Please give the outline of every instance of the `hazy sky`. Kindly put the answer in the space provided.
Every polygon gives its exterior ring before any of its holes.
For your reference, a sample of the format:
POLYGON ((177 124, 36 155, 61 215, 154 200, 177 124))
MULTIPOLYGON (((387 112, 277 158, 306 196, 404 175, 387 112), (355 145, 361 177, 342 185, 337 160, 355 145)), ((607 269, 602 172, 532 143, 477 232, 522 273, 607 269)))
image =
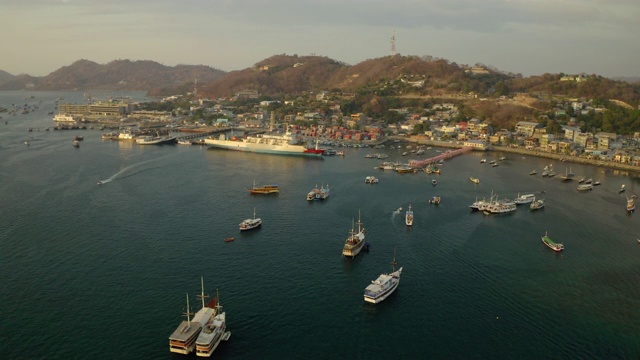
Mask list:
POLYGON ((461 64, 487 64, 502 70, 527 76, 548 73, 584 73, 608 76, 640 76, 640 0, 274 0, 0 0, 0 69, 15 75, 25 73, 36 76, 44 76, 79 59, 85 59, 104 64, 116 59, 151 60, 170 66, 178 64, 203 64, 227 71, 243 69, 275 54, 321 55, 350 64, 389 55, 391 34, 395 31, 397 53, 404 55, 430 55, 461 64))

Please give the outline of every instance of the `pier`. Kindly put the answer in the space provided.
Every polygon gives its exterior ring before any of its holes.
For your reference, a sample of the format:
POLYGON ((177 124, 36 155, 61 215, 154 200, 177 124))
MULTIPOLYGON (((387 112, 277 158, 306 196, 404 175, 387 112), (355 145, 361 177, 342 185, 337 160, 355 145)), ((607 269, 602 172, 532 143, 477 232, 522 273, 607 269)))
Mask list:
POLYGON ((423 167, 431 163, 434 163, 445 159, 449 159, 453 157, 473 150, 473 147, 464 147, 454 150, 448 150, 441 154, 427 159, 421 160, 410 160, 408 164, 412 167, 423 167))

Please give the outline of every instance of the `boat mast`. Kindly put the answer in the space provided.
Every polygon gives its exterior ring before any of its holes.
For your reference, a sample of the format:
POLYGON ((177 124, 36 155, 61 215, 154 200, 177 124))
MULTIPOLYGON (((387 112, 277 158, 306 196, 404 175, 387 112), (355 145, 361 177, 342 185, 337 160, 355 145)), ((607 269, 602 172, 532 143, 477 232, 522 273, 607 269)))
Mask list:
POLYGON ((255 221, 256 217, 256 212, 255 207, 254 205, 254 211, 253 218, 255 221))
POLYGON ((362 227, 361 229, 362 222, 361 224, 361 219, 360 214, 361 216, 360 208, 359 211, 359 222, 358 220, 359 231, 358 231, 359 233, 362 232, 362 227))
POLYGON ((201 292, 200 296, 202 303, 202 308, 205 308, 205 298, 209 297, 204 293, 203 277, 201 275, 201 292))
POLYGON ((396 248, 394 244, 394 255, 392 263, 391 261, 392 268, 392 272, 395 272, 395 267, 397 264, 395 260, 396 256, 396 248))

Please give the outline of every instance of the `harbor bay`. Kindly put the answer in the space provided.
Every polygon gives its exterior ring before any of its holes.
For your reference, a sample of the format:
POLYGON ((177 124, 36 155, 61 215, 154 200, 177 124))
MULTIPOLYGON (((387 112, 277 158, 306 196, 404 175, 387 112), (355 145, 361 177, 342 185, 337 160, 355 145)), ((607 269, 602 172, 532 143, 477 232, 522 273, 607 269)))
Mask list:
MULTIPOLYGON (((168 337, 183 319, 185 292, 195 299, 203 276, 205 292, 212 298, 218 289, 231 337, 214 351, 217 358, 496 358, 634 358, 640 356, 640 254, 638 214, 625 212, 626 197, 640 192, 638 178, 611 169, 505 152, 469 152, 445 161, 439 174, 413 173, 403 174, 375 169, 380 160, 364 158, 368 153, 383 152, 389 161, 420 160, 415 154, 401 156, 409 143, 399 143, 404 149, 344 149, 345 157, 308 158, 258 154, 180 145, 139 146, 132 142, 103 141, 99 130, 27 132, 52 126, 46 109, 57 97, 83 96, 76 93, 34 93, 42 111, 1 119, 0 128, 0 269, 3 279, 0 351, 8 358, 187 358, 169 352, 168 337), (504 199, 532 193, 545 199, 546 208, 533 212, 522 206, 509 215, 487 215, 469 210, 470 204, 493 193, 504 199), (390 272, 395 249, 397 267, 403 267, 402 280, 396 291, 381 304, 366 304, 362 297, 364 288, 384 272, 390 272), (353 259, 341 256, 343 245, 359 212, 370 248, 353 259), (586 193, 576 191, 577 183, 539 175, 551 163, 559 176, 569 167, 576 177, 592 178, 603 184, 586 193), (331 196, 323 201, 306 201, 307 192, 323 185, 331 187, 331 196), (280 185, 278 194, 251 195, 248 190, 255 183, 280 185), (240 233, 238 223, 254 214, 263 220, 262 228, 240 233), (546 232, 566 248, 557 254, 541 242, 546 232), (410 204, 414 213, 413 227, 405 226, 404 212, 410 204), (70 145, 77 134, 85 137, 78 149, 70 145), (496 160, 505 157, 495 168, 480 159, 496 160), (365 176, 376 176, 378 184, 365 184, 365 176), (438 206, 427 202, 436 195, 442 199, 438 206)), ((20 103, 30 93, 0 93, 0 103, 20 103)), ((432 147, 422 157, 436 156, 447 149, 432 147)), ((200 302, 193 300, 192 310, 199 310, 200 302)))

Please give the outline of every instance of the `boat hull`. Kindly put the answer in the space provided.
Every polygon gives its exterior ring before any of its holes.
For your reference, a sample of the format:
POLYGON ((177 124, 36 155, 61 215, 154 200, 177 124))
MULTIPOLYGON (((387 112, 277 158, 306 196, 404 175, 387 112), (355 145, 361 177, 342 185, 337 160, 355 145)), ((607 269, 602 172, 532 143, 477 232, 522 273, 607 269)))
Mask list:
POLYGON ((205 144, 210 145, 211 147, 237 151, 268 154, 289 155, 297 156, 320 157, 322 156, 323 150, 319 149, 308 149, 301 145, 294 145, 288 144, 276 145, 256 143, 252 143, 240 141, 213 139, 205 139, 205 144))

